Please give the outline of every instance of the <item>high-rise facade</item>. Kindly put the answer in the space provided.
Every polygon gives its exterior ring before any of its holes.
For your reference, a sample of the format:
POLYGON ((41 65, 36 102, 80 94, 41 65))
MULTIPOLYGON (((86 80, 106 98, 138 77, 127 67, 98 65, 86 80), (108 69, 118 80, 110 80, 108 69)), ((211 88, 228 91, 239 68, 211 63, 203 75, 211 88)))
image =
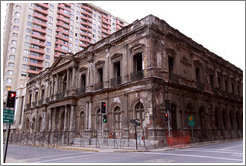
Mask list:
POLYGON ((5 95, 7 90, 13 90, 17 89, 21 82, 25 82, 30 77, 51 66, 58 56, 64 55, 68 52, 74 53, 82 50, 90 44, 94 43, 127 25, 128 23, 121 19, 112 15, 106 11, 92 4, 80 3, 9 3, 7 6, 7 11, 4 29, 3 57, 4 79, 3 89, 5 95))

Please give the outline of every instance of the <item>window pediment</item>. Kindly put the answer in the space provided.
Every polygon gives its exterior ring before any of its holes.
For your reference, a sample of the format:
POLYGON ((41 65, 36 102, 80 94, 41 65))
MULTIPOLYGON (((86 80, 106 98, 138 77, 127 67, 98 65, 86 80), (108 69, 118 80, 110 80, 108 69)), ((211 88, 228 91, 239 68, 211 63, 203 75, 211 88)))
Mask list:
POLYGON ((96 69, 97 68, 99 68, 104 67, 102 66, 106 63, 105 62, 104 60, 98 60, 95 64, 96 69))

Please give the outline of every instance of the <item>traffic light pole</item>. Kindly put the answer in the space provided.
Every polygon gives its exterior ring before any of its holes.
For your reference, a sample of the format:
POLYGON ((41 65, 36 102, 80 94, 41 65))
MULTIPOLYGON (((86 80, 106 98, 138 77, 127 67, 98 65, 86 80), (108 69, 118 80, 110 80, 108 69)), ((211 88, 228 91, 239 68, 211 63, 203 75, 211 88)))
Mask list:
POLYGON ((135 123, 135 128, 136 140, 136 150, 138 150, 137 139, 137 125, 135 123))
POLYGON ((8 144, 9 137, 10 129, 11 124, 8 124, 7 132, 7 136, 5 137, 7 137, 5 142, 5 146, 4 157, 4 162, 5 164, 7 152, 8 144))
POLYGON ((167 111, 168 115, 168 134, 170 137, 170 118, 169 114, 170 116, 170 111, 169 110, 167 111))
POLYGON ((103 121, 103 113, 102 115, 102 121, 101 119, 102 127, 102 145, 103 147, 104 139, 104 135, 103 137, 104 132, 103 121))

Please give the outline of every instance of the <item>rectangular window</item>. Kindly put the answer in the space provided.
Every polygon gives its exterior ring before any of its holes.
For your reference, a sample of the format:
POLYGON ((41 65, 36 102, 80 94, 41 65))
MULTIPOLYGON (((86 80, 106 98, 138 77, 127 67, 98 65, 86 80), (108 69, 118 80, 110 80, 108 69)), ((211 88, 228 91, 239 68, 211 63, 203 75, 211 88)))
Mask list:
POLYGON ((28 66, 24 64, 22 66, 23 69, 27 69, 28 66))
POLYGON ((214 87, 214 79, 213 75, 210 75, 210 83, 212 90, 214 87))
POLYGON ((31 22, 27 22, 27 26, 30 26, 31 28, 32 24, 31 22))
POLYGON ((12 33, 12 37, 18 37, 18 34, 16 33, 12 33))
POLYGON ((13 68, 14 67, 14 63, 10 62, 8 63, 8 67, 13 68))
POLYGON ((18 12, 16 12, 15 15, 16 17, 20 17, 20 13, 18 12))
POLYGON ((46 53, 45 58, 46 59, 50 59, 50 55, 47 55, 46 53))
POLYGON ((173 64, 174 59, 172 57, 168 57, 168 63, 169 67, 168 65, 169 69, 169 73, 173 73, 174 63, 173 64))
POLYGON ((25 57, 24 55, 23 60, 23 61, 28 62, 28 57, 25 57))
POLYGON ((51 50, 48 48, 46 48, 46 52, 50 53, 51 50))
POLYGON ((32 20, 33 18, 33 16, 29 15, 28 14, 28 19, 32 20))
POLYGON ((14 26, 13 28, 15 31, 19 31, 19 27, 18 26, 14 26))
POLYGON ((20 22, 20 20, 18 19, 14 19, 14 23, 19 24, 20 22))
POLYGON ((24 54, 27 55, 29 54, 29 50, 24 50, 24 54))
POLYGON ((228 81, 225 81, 225 91, 228 92, 228 81))
POLYGON ((16 40, 12 40, 11 43, 12 45, 16 45, 17 43, 17 41, 16 40))
POLYGON ((86 87, 86 75, 84 74, 82 74, 81 79, 81 86, 82 88, 86 87))
POLYGON ((101 82, 103 82, 103 68, 99 68, 98 71, 98 83, 101 82))
POLYGON ((199 82, 200 82, 200 69, 199 68, 195 68, 196 76, 196 81, 199 82))
POLYGON ((25 39, 30 40, 31 39, 30 36, 26 35, 25 38, 25 39))
POLYGON ((49 21, 53 21, 53 17, 49 16, 48 19, 49 21))
POLYGON ((47 47, 48 46, 51 46, 51 42, 46 42, 47 47))
POLYGON ((27 28, 26 27, 26 32, 29 33, 31 33, 31 29, 27 28))

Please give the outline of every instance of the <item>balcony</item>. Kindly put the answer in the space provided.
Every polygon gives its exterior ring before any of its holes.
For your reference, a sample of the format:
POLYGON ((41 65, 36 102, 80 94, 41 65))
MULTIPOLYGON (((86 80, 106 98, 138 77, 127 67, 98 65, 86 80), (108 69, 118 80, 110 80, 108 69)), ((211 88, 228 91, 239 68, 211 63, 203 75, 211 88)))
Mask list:
POLYGON ((94 84, 94 89, 96 90, 103 89, 103 82, 99 82, 99 83, 94 84))
POLYGON ((84 37, 84 36, 89 38, 92 39, 92 36, 90 34, 82 32, 80 32, 80 35, 84 37))
POLYGON ((76 90, 76 94, 79 95, 86 93, 85 92, 85 87, 81 87, 83 88, 79 88, 76 90))
POLYGON ((35 4, 44 8, 44 9, 48 9, 49 8, 47 3, 37 3, 35 4))
POLYGON ((31 34, 31 37, 39 39, 45 41, 46 40, 45 35, 31 34))
POLYGON ((30 48, 30 51, 35 52, 42 54, 46 53, 45 52, 44 49, 42 49, 30 48))
POLYGON ((107 19, 111 19, 110 15, 106 16, 103 14, 102 13, 102 18, 107 19))
POLYGON ((92 23, 92 19, 84 16, 81 16, 81 19, 85 20, 85 22, 89 22, 92 23))
POLYGON ((118 20, 116 20, 116 24, 117 24, 123 27, 124 26, 123 23, 122 23, 118 20))
POLYGON ((48 19, 46 18, 47 17, 40 14, 35 13, 32 15, 36 18, 46 21, 48 21, 48 19))
POLYGON ((203 91, 205 86, 206 85, 200 82, 196 82, 196 85, 198 89, 203 91))
POLYGON ((62 49, 62 47, 58 46, 55 48, 55 51, 61 52, 65 54, 69 51, 67 51, 62 49))
POLYGON ((63 16, 59 15, 58 14, 57 20, 60 20, 68 24, 70 24, 70 19, 67 18, 63 16))
POLYGON ((37 105, 37 101, 35 101, 31 103, 33 104, 31 105, 36 106, 37 105))
POLYGON ((60 26, 68 30, 70 29, 69 25, 65 25, 62 21, 58 21, 56 25, 59 26, 60 26))
POLYGON ((80 29, 88 32, 92 33, 92 30, 86 27, 82 26, 80 26, 80 29))
POLYGON ((45 46, 44 42, 39 42, 31 40, 30 43, 34 45, 36 45, 41 47, 45 47, 45 46))
POLYGON ((61 92, 61 93, 56 94, 56 100, 60 100, 60 99, 64 98, 65 94, 65 92, 61 92))
POLYGON ((88 45, 81 43, 80 42, 79 46, 84 48, 88 46, 88 45))
POLYGON ((91 44, 91 40, 89 39, 84 38, 80 38, 80 41, 86 42, 90 44, 91 44))
POLYGON ((173 73, 169 73, 169 77, 170 81, 175 83, 179 83, 179 76, 173 73))
POLYGON ((144 76, 143 70, 139 70, 139 71, 132 72, 131 75, 131 81, 136 81, 141 80, 144 76))
POLYGON ((108 34, 106 35, 110 35, 112 33, 109 31, 105 31, 107 30, 102 29, 102 32, 108 34))
POLYGON ((43 56, 37 56, 28 54, 30 55, 27 57, 34 59, 42 61, 44 61, 44 60, 43 56))
POLYGON ((92 18, 92 14, 86 11, 83 11, 82 9, 81 14, 88 16, 90 18, 92 18))
POLYGON ((65 37, 61 34, 57 34, 56 37, 57 38, 59 38, 65 41, 69 41, 69 39, 65 37))
POLYGON ((68 36, 69 36, 69 32, 65 30, 61 27, 59 27, 55 30, 58 32, 60 32, 68 36))
POLYGON ((35 6, 34 9, 34 11, 36 11, 43 14, 47 16, 48 14, 47 10, 45 10, 39 7, 35 6))
POLYGON ((31 70, 27 70, 27 73, 33 74, 37 74, 43 70, 36 70, 38 71, 31 70))
POLYGON ((111 86, 113 87, 121 84, 122 79, 121 75, 120 77, 115 77, 111 79, 111 86))
MULTIPOLYGON (((64 9, 70 12, 71 12, 70 8, 66 6, 69 6, 69 5, 68 5, 67 4, 65 5, 65 4, 61 3, 58 5, 58 8, 61 8, 64 9)), ((70 6, 72 6, 70 5, 70 6)))
POLYGON ((111 22, 107 20, 103 19, 102 18, 102 22, 110 26, 111 24, 111 22))
POLYGON ((90 12, 91 13, 93 13, 92 9, 87 6, 81 5, 81 8, 90 12))
POLYGON ((62 15, 68 18, 72 17, 71 16, 63 11, 64 10, 58 10, 57 13, 62 15))
POLYGON ((28 65, 31 66, 40 67, 38 68, 43 68, 43 64, 41 63, 36 63, 28 62, 28 65))
POLYGON ((55 44, 62 45, 68 47, 70 47, 68 45, 68 41, 67 44, 62 41, 63 40, 59 40, 55 42, 55 44))
POLYGON ((108 30, 111 30, 111 26, 107 26, 103 24, 102 23, 102 28, 104 28, 108 30))
POLYGON ((36 24, 41 26, 47 28, 46 22, 41 21, 37 20, 33 20, 33 24, 36 24))
POLYGON ((45 29, 41 29, 33 27, 32 26, 32 30, 35 31, 36 31, 43 34, 44 36, 46 34, 46 30, 45 29))
POLYGON ((68 6, 70 9, 71 6, 72 5, 68 3, 64 3, 64 5, 68 6))
POLYGON ((86 22, 82 21, 79 23, 81 24, 88 27, 92 28, 92 25, 86 22))

